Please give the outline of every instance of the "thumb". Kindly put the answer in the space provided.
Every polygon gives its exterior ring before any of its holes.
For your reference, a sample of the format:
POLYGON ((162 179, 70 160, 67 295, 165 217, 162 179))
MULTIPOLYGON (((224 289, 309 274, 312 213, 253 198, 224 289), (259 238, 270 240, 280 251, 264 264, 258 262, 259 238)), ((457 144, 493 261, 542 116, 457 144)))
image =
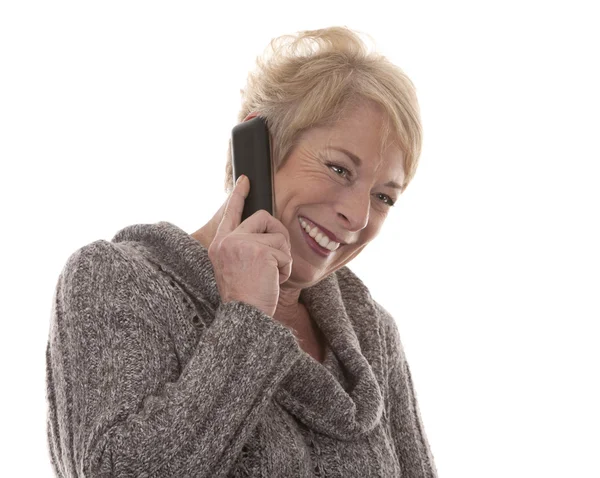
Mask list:
POLYGON ((250 190, 250 182, 246 175, 240 175, 230 195, 226 201, 221 207, 217 213, 219 216, 219 226, 217 230, 217 235, 226 235, 233 231, 240 225, 245 202, 250 190))

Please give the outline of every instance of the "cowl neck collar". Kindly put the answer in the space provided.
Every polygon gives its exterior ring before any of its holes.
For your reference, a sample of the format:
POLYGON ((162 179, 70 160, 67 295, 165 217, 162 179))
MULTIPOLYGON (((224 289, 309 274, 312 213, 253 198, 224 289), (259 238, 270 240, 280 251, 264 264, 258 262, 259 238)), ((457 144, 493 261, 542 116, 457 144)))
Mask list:
MULTIPOLYGON (((326 356, 323 363, 319 363, 303 350, 273 395, 275 400, 305 425, 315 431, 340 440, 353 440, 370 431, 379 423, 383 410, 383 397, 379 384, 383 382, 383 358, 377 313, 366 287, 345 265, 313 286, 302 290, 300 298, 327 340, 326 356)), ((160 263, 162 269, 184 284, 188 292, 207 305, 213 316, 221 303, 212 263, 204 246, 189 234, 170 222, 163 221, 153 224, 135 224, 119 230, 110 242, 117 243, 133 242, 143 246, 142 253, 154 262, 160 263)))

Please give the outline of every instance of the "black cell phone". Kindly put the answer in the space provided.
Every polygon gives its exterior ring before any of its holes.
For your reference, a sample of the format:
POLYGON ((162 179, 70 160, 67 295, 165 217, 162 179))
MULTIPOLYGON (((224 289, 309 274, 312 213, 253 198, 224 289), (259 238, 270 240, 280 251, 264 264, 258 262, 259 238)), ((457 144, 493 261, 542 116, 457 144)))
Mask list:
POLYGON ((266 122, 262 117, 256 117, 236 125, 232 130, 232 162, 234 185, 240 175, 245 174, 250 179, 250 191, 246 199, 242 216, 243 221, 260 209, 264 209, 272 215, 274 214, 274 195, 269 132, 266 122))

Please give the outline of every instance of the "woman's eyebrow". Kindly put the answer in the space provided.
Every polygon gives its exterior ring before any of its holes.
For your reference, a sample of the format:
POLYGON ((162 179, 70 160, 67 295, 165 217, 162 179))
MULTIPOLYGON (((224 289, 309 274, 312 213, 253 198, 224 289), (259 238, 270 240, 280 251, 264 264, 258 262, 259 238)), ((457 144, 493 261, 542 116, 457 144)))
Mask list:
POLYGON ((326 149, 331 149, 339 151, 343 153, 349 157, 353 162, 358 169, 362 166, 362 161, 359 157, 342 147, 334 146, 330 146, 326 149))
POLYGON ((385 186, 401 190, 402 188, 397 182, 393 181, 390 181, 384 184, 384 186, 385 186))
MULTIPOLYGON (((358 156, 342 147, 334 146, 328 146, 327 149, 331 149, 339 151, 343 153, 349 157, 358 169, 362 166, 362 160, 358 156)), ((388 182, 383 185, 385 186, 401 190, 403 188, 397 182, 393 181, 388 182)))

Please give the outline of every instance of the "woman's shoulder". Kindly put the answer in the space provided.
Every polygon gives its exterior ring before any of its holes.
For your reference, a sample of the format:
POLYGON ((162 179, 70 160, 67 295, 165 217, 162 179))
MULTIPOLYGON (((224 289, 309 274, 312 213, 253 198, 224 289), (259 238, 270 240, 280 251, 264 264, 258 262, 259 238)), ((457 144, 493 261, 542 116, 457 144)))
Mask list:
POLYGON ((102 311, 105 319, 127 315, 132 311, 141 317, 155 317, 157 310, 165 310, 171 298, 156 279, 156 273, 139 252, 129 243, 116 243, 101 239, 81 246, 69 255, 58 277, 55 293, 62 309, 80 317, 85 315, 96 314, 102 311))
POLYGON ((108 279, 117 279, 121 285, 126 278, 141 280, 147 275, 149 269, 135 249, 131 244, 110 242, 102 238, 79 247, 69 255, 59 275, 62 280, 71 282, 75 279, 81 281, 104 282, 108 283, 108 279))

